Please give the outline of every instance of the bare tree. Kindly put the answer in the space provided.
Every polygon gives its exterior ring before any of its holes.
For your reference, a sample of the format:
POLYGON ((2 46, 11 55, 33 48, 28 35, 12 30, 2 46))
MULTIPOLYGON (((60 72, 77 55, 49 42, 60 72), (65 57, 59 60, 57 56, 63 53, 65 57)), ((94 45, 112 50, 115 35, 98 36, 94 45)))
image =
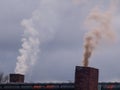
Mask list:
POLYGON ((3 76, 3 72, 0 72, 0 83, 2 83, 3 76))
POLYGON ((8 83, 9 79, 9 76, 8 75, 4 75, 4 73, 2 72, 0 72, 0 83, 8 83))

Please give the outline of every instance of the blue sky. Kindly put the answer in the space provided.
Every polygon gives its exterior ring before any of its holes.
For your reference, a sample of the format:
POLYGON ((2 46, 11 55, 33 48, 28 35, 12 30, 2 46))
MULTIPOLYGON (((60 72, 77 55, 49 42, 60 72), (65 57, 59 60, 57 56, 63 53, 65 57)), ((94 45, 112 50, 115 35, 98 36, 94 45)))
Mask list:
MULTIPOLYGON (((105 10, 109 7, 110 1, 111 0, 101 0, 101 3, 97 0, 90 0, 90 2, 82 0, 78 3, 76 4, 71 0, 0 0, 0 12, 1 10, 0 19, 0 71, 7 73, 5 74, 14 73, 14 72, 16 66, 17 58, 19 55, 19 49, 21 48, 21 44, 22 44, 21 40, 23 36, 24 28, 21 24, 22 20, 25 19, 30 19, 35 11, 38 10, 42 16, 42 20, 39 22, 44 25, 48 30, 44 33, 44 29, 39 28, 39 23, 37 27, 41 39, 41 35, 45 36, 39 46, 40 52, 38 55, 38 58, 35 65, 29 69, 27 73, 26 74, 26 81, 35 81, 33 82, 42 81, 74 81, 75 66, 80 65, 82 65, 83 45, 83 40, 85 33, 89 31, 85 28, 84 23, 91 10, 96 6, 99 6, 101 10, 105 10), (50 31, 52 27, 52 34, 50 31)), ((97 68, 100 70, 99 81, 120 81, 120 70, 119 72, 120 64, 119 66, 120 60, 120 54, 119 56, 120 50, 120 35, 119 37, 120 29, 119 31, 120 25, 119 26, 120 21, 119 4, 113 16, 113 20, 112 22, 113 28, 116 33, 116 40, 113 44, 113 42, 101 42, 101 43, 94 52, 95 53, 91 56, 89 66, 97 68)))

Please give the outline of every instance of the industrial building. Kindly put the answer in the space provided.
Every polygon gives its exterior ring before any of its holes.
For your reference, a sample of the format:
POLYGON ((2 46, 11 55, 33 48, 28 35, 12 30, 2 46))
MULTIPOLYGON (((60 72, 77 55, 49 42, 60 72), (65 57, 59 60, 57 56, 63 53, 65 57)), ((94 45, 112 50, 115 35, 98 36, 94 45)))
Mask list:
POLYGON ((24 80, 25 76, 20 74, 10 74, 9 77, 9 83, 4 83, 0 84, 0 90, 120 90, 120 83, 102 83, 104 82, 98 83, 99 71, 98 69, 90 67, 76 66, 75 69, 75 79, 74 83, 24 83, 24 80))
MULTIPOLYGON (((74 83, 9 83, 5 84, 0 84, 0 90, 75 90, 75 88, 74 83)), ((114 83, 107 82, 109 83, 100 82, 102 83, 98 83, 98 90, 120 90, 120 83, 116 83, 118 82, 114 83)))

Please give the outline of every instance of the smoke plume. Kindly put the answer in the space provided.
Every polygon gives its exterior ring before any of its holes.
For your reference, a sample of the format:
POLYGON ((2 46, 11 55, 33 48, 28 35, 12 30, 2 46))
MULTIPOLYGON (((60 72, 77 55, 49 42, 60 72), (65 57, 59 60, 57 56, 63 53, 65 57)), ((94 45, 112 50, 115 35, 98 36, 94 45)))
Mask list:
POLYGON ((32 27, 33 21, 32 23, 32 19, 30 20, 23 20, 22 22, 22 26, 26 27, 25 28, 24 33, 23 37, 24 36, 22 39, 22 48, 18 51, 20 52, 20 56, 17 57, 16 69, 15 70, 16 73, 25 74, 25 73, 29 67, 30 65, 34 65, 35 62, 37 58, 37 55, 39 51, 39 47, 40 43, 39 38, 39 34, 37 30, 32 27))
POLYGON ((32 13, 32 17, 30 19, 26 19, 22 20, 22 22, 21 23, 24 28, 24 31, 22 41, 22 47, 19 51, 20 55, 17 57, 17 61, 15 71, 15 73, 25 74, 29 71, 31 67, 33 67, 38 58, 38 54, 39 54, 41 49, 40 48, 41 44, 52 39, 54 35, 56 26, 57 26, 58 17, 57 12, 57 4, 56 0, 40 0, 40 7, 39 7, 32 13))
POLYGON ((86 25, 90 31, 89 32, 85 34, 84 41, 84 46, 83 61, 83 66, 87 67, 89 63, 89 59, 93 53, 94 50, 98 45, 101 41, 102 40, 114 40, 115 38, 115 32, 113 30, 112 25, 113 11, 113 7, 111 7, 106 11, 99 11, 101 10, 97 7, 93 9, 88 16, 86 22, 85 20, 86 25))

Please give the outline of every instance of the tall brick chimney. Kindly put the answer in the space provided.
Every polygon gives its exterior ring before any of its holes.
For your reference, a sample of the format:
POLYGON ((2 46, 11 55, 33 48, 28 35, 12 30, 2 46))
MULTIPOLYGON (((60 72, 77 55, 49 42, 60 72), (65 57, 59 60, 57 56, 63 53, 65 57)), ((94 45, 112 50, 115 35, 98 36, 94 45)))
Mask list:
POLYGON ((75 90, 98 90, 98 73, 99 73, 98 69, 92 68, 93 67, 88 67, 76 66, 75 75, 75 90))
POLYGON ((20 74, 10 74, 9 78, 10 76, 10 80, 8 80, 12 83, 24 83, 24 75, 20 74))

